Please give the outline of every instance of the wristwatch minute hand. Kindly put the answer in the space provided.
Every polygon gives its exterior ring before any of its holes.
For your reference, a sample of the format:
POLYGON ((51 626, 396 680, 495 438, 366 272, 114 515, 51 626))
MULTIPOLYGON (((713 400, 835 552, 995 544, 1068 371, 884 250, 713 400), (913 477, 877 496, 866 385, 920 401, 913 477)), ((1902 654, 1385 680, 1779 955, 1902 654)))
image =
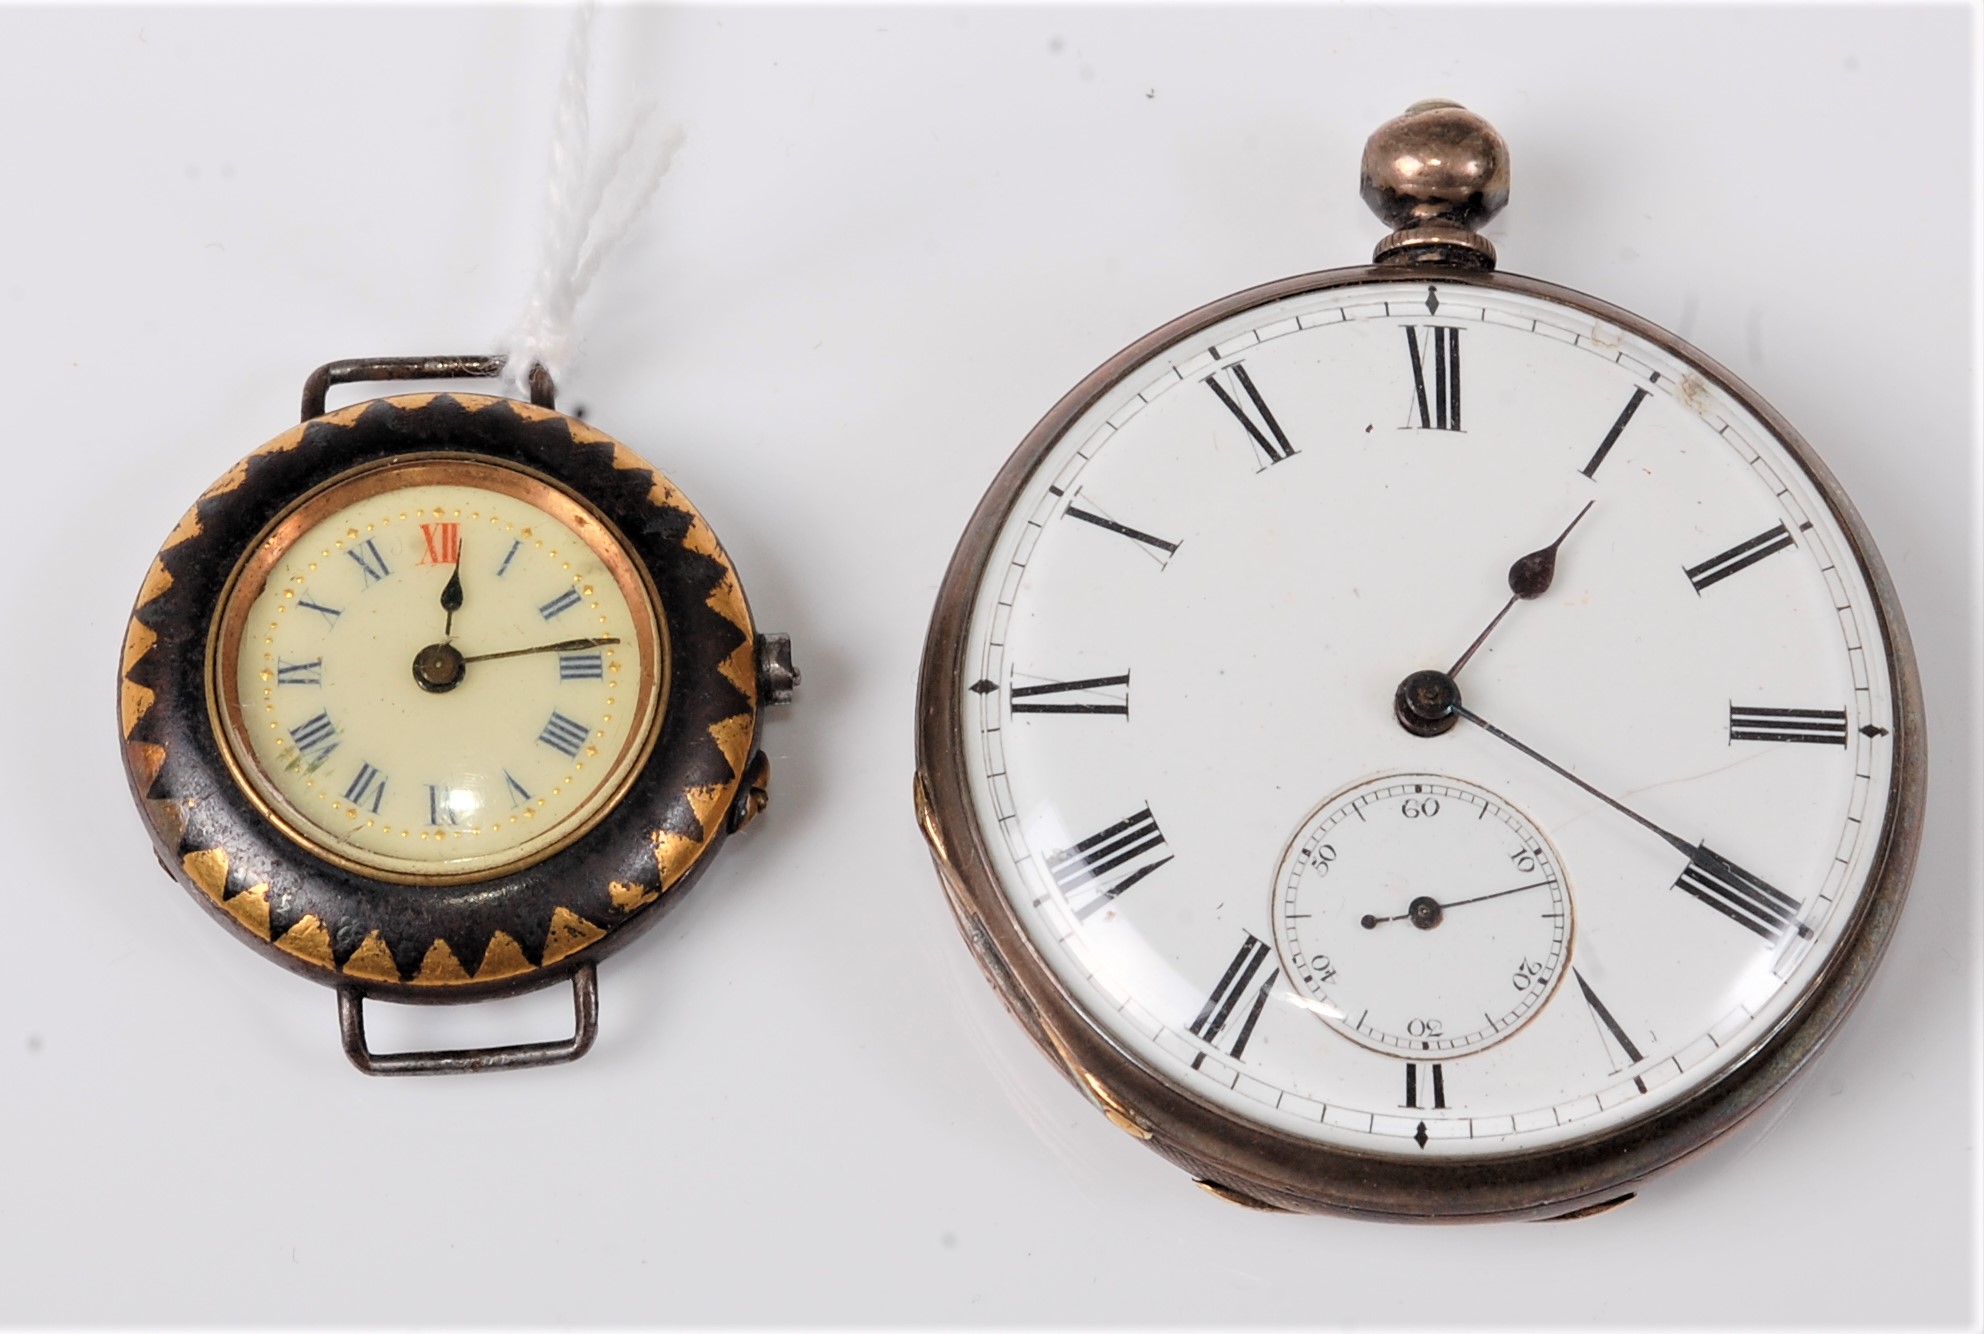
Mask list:
POLYGON ((574 639, 524 648, 466 656, 460 660, 464 663, 487 661, 550 652, 567 652, 590 648, 617 644, 621 642, 619 638, 610 636, 574 639))

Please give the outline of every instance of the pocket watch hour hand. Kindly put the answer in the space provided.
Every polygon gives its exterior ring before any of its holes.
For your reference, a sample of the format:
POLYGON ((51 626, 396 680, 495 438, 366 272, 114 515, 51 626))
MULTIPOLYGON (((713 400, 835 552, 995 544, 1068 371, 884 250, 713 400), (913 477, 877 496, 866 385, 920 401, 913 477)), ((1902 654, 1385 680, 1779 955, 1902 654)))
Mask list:
POLYGON ((1594 504, 1594 500, 1588 501, 1557 538, 1546 547, 1522 556, 1512 563, 1508 573, 1508 583, 1513 596, 1526 600, 1538 597, 1548 590, 1553 580, 1557 552, 1559 548, 1594 504))
POLYGON ((575 651, 590 648, 617 644, 622 641, 617 637, 581 638, 517 649, 467 656, 462 658, 463 663, 480 662, 542 653, 575 651))
POLYGON ((1507 580, 1512 595, 1489 623, 1448 671, 1449 676, 1456 676, 1518 600, 1532 600, 1547 592, 1554 578, 1557 551, 1596 501, 1588 502, 1552 543, 1517 559, 1509 568, 1507 580))

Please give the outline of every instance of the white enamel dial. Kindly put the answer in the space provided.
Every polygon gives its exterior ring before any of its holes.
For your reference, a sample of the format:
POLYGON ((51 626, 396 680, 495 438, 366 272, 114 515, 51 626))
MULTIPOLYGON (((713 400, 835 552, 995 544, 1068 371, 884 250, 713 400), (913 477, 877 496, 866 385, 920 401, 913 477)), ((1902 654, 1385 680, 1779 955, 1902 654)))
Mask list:
POLYGON ((1489 1155, 1565 1143, 1661 1110, 1741 1060, 1785 1017, 1839 943, 1879 860, 1893 779, 1891 669, 1867 575, 1820 488, 1762 420, 1672 350, 1528 287, 1448 278, 1334 285, 1243 310, 1154 353, 1068 422, 1021 487, 974 591, 964 650, 962 746, 973 812, 1011 909, 1066 993, 1129 1056, 1196 1098, 1268 1127, 1337 1146, 1410 1157, 1489 1155), (1448 730, 1419 736, 1394 711, 1402 682, 1416 672, 1447 674, 1459 696, 1448 730), (1412 774, 1450 789, 1434 822, 1358 805, 1412 774), (1536 882, 1520 894, 1454 907, 1436 929, 1359 922, 1536 882), (1513 597, 1512 564, 1551 549, 1548 586, 1513 597), (1326 878, 1298 861, 1321 842, 1338 854, 1326 878), (1452 969, 1411 949, 1451 950, 1452 969))
POLYGON ((486 462, 451 459, 397 464, 364 472, 311 496, 261 544, 230 592, 218 622, 217 710, 234 764, 287 831, 332 858, 387 878, 461 880, 520 867, 584 832, 623 790, 653 739, 666 664, 659 624, 645 579, 595 515, 541 478, 486 462))
POLYGON ((1397 774, 1369 780, 1331 798, 1302 827, 1275 875, 1272 914, 1280 966, 1295 991, 1311 1000, 1310 1011, 1349 1040, 1377 1051, 1399 1055, 1459 1056, 1509 1038, 1537 1013, 1561 979, 1573 926, 1569 896, 1547 839, 1504 800, 1471 784, 1437 774, 1397 774))

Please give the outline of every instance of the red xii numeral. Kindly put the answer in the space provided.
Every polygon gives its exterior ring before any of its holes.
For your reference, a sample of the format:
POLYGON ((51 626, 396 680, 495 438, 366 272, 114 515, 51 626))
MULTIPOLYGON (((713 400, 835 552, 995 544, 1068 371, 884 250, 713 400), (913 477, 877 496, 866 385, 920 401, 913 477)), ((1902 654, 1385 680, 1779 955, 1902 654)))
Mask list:
POLYGON ((459 562, 460 544, 459 524, 454 522, 424 523, 420 525, 425 545, 425 551, 420 563, 426 565, 455 564, 459 562))

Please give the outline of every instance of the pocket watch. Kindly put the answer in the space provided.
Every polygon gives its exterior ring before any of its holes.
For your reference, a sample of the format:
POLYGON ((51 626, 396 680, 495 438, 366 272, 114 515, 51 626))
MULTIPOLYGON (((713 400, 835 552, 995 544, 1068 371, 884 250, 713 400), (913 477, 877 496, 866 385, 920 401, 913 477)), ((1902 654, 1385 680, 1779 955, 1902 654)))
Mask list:
POLYGON ((597 1034, 596 962, 657 920, 766 800, 769 765, 756 746, 761 706, 786 702, 798 680, 786 636, 758 634, 731 561, 697 510, 658 470, 607 434, 553 409, 553 384, 538 367, 529 402, 472 393, 408 393, 325 412, 328 387, 345 382, 496 376, 498 357, 353 360, 323 366, 305 383, 303 421, 236 464, 198 499, 170 534, 142 584, 125 638, 119 711, 127 775, 162 865, 229 929, 293 970, 337 989, 344 1050, 367 1073, 434 1073, 559 1063, 583 1055, 597 1034), (363 1001, 458 1002, 514 994, 569 979, 577 1018, 572 1039, 469 1051, 374 1053, 364 1038, 363 1001))
POLYGON ((1803 1067, 1859 994, 1888 940, 1919 845, 1925 769, 1921 692, 1899 605, 1866 528, 1824 465, 1788 423, 1718 364, 1645 320, 1563 287, 1501 272, 1479 227, 1507 202, 1508 150, 1492 126, 1454 103, 1422 102, 1377 130, 1363 156, 1362 195, 1391 229, 1368 266, 1311 273, 1238 293, 1179 318, 1114 356, 1058 403, 1010 457, 967 527, 940 590, 921 669, 915 802, 953 910, 986 975, 1043 1052, 1111 1119, 1229 1201, 1393 1220, 1567 1217, 1599 1211, 1747 1118, 1803 1067))

